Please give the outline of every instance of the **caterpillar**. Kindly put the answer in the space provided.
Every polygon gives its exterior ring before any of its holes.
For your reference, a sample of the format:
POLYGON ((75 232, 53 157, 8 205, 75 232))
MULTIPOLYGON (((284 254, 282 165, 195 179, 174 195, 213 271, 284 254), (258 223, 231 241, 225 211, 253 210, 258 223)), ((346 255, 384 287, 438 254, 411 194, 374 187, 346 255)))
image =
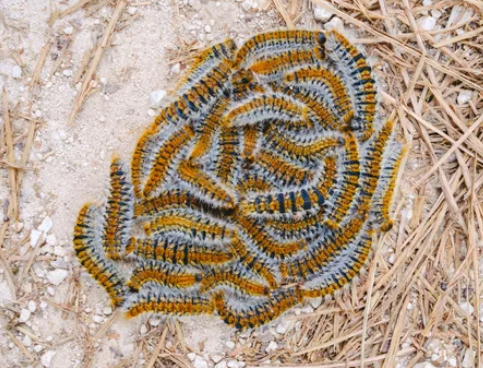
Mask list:
POLYGON ((118 306, 123 303, 127 291, 124 278, 117 270, 112 261, 107 260, 101 247, 101 230, 99 223, 102 218, 102 214, 98 207, 91 203, 86 203, 79 212, 74 230, 73 244, 76 255, 80 263, 84 268, 106 291, 110 297, 112 306, 118 306))

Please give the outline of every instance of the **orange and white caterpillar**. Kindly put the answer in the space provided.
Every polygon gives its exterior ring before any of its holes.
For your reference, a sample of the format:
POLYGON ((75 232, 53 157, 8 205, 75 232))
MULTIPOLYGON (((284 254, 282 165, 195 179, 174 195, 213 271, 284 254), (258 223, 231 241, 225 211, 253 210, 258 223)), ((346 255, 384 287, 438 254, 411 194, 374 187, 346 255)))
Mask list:
POLYGON ((91 203, 86 203, 79 212, 74 230, 73 239, 74 250, 80 263, 84 268, 106 291, 110 297, 112 305, 117 306, 123 303, 127 291, 124 278, 118 271, 113 262, 106 258, 101 245, 102 221, 102 213, 96 205, 91 203))

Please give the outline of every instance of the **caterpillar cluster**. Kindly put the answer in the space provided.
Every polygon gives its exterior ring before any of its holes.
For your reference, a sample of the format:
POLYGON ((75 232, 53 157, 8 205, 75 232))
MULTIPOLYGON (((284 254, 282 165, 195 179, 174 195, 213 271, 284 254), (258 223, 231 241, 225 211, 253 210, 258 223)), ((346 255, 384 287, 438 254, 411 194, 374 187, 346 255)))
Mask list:
POLYGON ((160 113, 139 139, 129 167, 115 156, 111 165, 109 197, 103 206, 87 203, 80 211, 74 231, 74 247, 80 262, 91 276, 105 288, 114 306, 122 306, 130 318, 149 311, 169 315, 216 314, 229 324, 243 330, 268 323, 305 299, 330 295, 353 280, 369 258, 374 233, 391 230, 390 207, 404 146, 392 135, 393 123, 378 116, 378 92, 371 67, 363 54, 336 31, 283 30, 260 34, 250 39, 238 49, 232 39, 216 45, 199 54, 179 84, 177 96, 160 113), (132 265, 128 272, 123 264, 132 265))

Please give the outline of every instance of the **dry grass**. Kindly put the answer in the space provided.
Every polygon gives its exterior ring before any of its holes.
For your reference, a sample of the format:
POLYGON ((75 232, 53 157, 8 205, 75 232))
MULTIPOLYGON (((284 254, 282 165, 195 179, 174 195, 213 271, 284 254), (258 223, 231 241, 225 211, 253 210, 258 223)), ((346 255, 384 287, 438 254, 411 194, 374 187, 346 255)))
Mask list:
MULTIPOLYGON (((358 32, 358 43, 364 45, 368 54, 377 58, 376 70, 384 87, 383 100, 385 115, 395 120, 410 148, 401 177, 395 208, 396 227, 380 238, 370 265, 360 280, 333 300, 325 302, 315 312, 286 317, 294 325, 282 340, 285 347, 267 355, 261 347, 267 345, 260 330, 239 340, 240 346, 230 354, 254 367, 270 364, 296 368, 310 364, 318 368, 369 367, 396 367, 399 361, 409 368, 435 353, 428 343, 440 340, 447 356, 455 356, 459 368, 465 356, 474 357, 469 366, 480 367, 483 359, 481 346, 480 301, 483 284, 479 271, 483 240, 482 171, 483 155, 482 130, 483 114, 482 3, 477 0, 434 1, 434 5, 426 6, 407 0, 361 0, 351 1, 333 0, 331 4, 321 0, 275 0, 267 5, 278 11, 285 26, 292 27, 316 5, 326 8, 358 32), (425 32, 417 24, 423 13, 432 10, 443 11, 438 23, 443 28, 425 32), (471 100, 458 105, 456 99, 460 91, 472 91, 471 100), (475 10, 470 20, 460 21, 464 9, 475 10), (464 302, 472 305, 475 311, 469 314, 464 302), (462 28, 466 31, 462 35, 455 32, 462 28)), ((11 194, 7 212, 11 219, 0 227, 0 262, 15 301, 21 279, 11 269, 12 261, 20 262, 20 275, 26 276, 37 254, 34 249, 25 258, 3 248, 3 242, 18 213, 18 200, 23 174, 38 124, 32 116, 18 116, 8 102, 8 94, 3 91, 2 108, 5 124, 0 150, 8 171, 11 194), (9 124, 14 119, 29 120, 28 131, 14 138, 9 124), (25 143, 22 159, 16 163, 11 153, 14 144, 25 143)), ((192 350, 185 345, 179 324, 170 322, 137 341, 133 356, 120 362, 117 367, 136 367, 143 352, 147 367, 176 366, 187 367, 192 366, 185 354, 192 350), (171 335, 173 344, 166 345, 166 337, 171 335)), ((103 52, 127 2, 119 0, 99 47, 87 53, 75 79, 83 83, 69 119, 71 123, 92 88, 96 68, 102 60, 103 52)), ((118 315, 114 314, 94 337, 85 340, 83 366, 90 367, 97 352, 97 340, 103 338, 118 315)), ((79 284, 74 279, 65 303, 53 307, 79 315, 79 284)), ((49 24, 86 6, 95 6, 98 1, 80 0, 77 5, 52 15, 49 24)), ((51 41, 43 47, 29 87, 35 90, 51 41)), ((37 358, 27 351, 11 332, 7 332, 13 342, 18 345, 30 362, 37 358)), ((445 358, 434 359, 434 365, 448 366, 445 358)), ((151 2, 131 4, 140 7, 151 2)))

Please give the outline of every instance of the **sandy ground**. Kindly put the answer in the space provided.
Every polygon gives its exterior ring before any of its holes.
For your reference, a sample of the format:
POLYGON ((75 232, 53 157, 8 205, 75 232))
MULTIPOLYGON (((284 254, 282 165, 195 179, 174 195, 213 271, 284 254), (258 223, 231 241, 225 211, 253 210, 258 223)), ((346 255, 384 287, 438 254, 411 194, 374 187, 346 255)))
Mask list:
MULTIPOLYGON (((132 367, 181 365, 202 368, 210 366, 237 368, 246 365, 238 353, 252 348, 270 364, 282 363, 273 353, 279 346, 290 348, 283 335, 289 330, 300 331, 300 322, 289 318, 254 333, 256 340, 247 349, 246 340, 250 335, 235 336, 233 331, 216 318, 183 318, 166 324, 157 317, 145 317, 126 322, 113 312, 104 293, 78 266, 71 247, 72 230, 78 210, 84 202, 101 200, 106 192, 110 157, 115 153, 129 159, 139 134, 156 113, 150 101, 151 92, 162 89, 170 91, 192 52, 231 36, 240 43, 252 34, 286 25, 272 3, 260 0, 232 1, 149 1, 130 4, 119 20, 120 29, 115 31, 95 73, 97 86, 87 98, 72 125, 66 124, 81 84, 74 82, 84 56, 102 37, 114 10, 106 1, 94 1, 88 6, 58 19, 49 27, 49 17, 56 10, 67 9, 77 1, 3 0, 0 4, 0 89, 4 89, 13 120, 14 138, 27 132, 32 121, 24 117, 34 116, 39 121, 22 185, 19 221, 12 223, 1 252, 11 268, 8 272, 0 266, 0 367, 132 367), (50 47, 38 83, 32 91, 29 87, 42 49, 47 43, 50 47), (9 275, 13 275, 17 287, 15 296, 9 283, 9 275), (163 350, 157 361, 152 357, 163 350)), ((0 170, 0 198, 6 218, 10 192, 7 165, 0 170)), ((323 27, 310 10, 297 19, 297 26, 305 28, 323 27)), ((311 314, 320 302, 297 309, 296 314, 311 314)), ((25 147, 24 140, 15 145, 15 158, 19 160, 25 147)), ((406 335, 401 349, 410 349, 414 342, 406 335)), ((458 349, 458 364, 462 364, 468 350, 458 349)), ((332 18, 332 24, 343 28, 342 20, 332 18)), ((356 29, 346 26, 348 34, 357 34, 356 29)), ((381 84, 391 86, 394 80, 381 80, 381 84)), ((452 366, 447 359, 441 367, 452 366)), ((412 209, 404 213, 410 220, 412 209)), ((0 150, 6 145, 2 137, 0 150)), ((421 357, 428 356, 429 347, 421 357)))

